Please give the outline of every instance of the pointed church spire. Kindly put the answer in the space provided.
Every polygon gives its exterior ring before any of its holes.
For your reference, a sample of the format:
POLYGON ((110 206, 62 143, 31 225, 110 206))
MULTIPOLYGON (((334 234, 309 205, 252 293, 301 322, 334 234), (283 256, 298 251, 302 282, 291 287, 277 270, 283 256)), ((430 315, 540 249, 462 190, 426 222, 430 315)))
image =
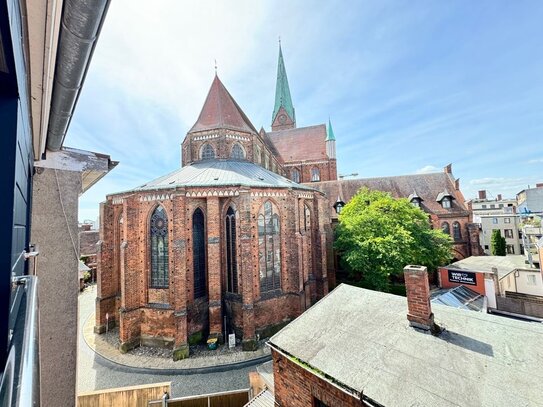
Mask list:
POLYGON ((283 56, 281 46, 281 42, 279 42, 279 52, 276 87, 275 102, 272 118, 272 127, 285 128, 295 128, 295 111, 292 102, 283 56))
POLYGON ((327 136, 325 140, 326 141, 334 141, 336 140, 334 134, 332 127, 330 117, 329 120, 327 131, 327 136))

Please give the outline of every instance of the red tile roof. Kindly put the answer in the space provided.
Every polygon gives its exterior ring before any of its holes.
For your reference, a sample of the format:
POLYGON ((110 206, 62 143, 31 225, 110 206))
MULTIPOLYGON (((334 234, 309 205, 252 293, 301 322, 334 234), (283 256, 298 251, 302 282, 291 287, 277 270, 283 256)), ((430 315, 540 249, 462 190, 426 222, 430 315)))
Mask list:
POLYGON ((200 114, 196 122, 188 133, 216 129, 226 129, 237 130, 250 133, 257 133, 255 128, 217 76, 215 76, 200 114))
POLYGON ((325 139, 326 139, 326 124, 322 124, 313 126, 276 131, 267 133, 267 135, 278 151, 285 162, 300 161, 311 161, 327 159, 325 139))

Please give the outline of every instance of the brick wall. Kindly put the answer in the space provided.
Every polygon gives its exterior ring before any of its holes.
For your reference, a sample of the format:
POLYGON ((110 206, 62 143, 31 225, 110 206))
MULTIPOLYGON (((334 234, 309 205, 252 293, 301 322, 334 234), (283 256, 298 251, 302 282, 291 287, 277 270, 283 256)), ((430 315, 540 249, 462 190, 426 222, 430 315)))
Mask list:
POLYGON ((339 407, 364 406, 359 398, 324 379, 282 355, 272 348, 272 353, 274 377, 274 387, 275 401, 282 407, 306 407, 315 405, 315 399, 319 400, 329 407, 339 407))
POLYGON ((200 332, 221 336, 224 331, 224 317, 228 310, 228 322, 245 341, 254 341, 256 334, 267 336, 302 312, 328 292, 327 249, 322 248, 322 244, 331 244, 326 239, 327 214, 320 214, 327 206, 323 197, 317 194, 311 198, 305 193, 301 196, 294 190, 245 189, 225 187, 220 190, 225 197, 217 196, 202 188, 188 190, 159 191, 164 200, 149 199, 153 192, 111 197, 102 206, 101 249, 99 253, 99 281, 96 320, 96 331, 105 331, 105 313, 119 323, 121 342, 130 348, 143 337, 170 340, 174 338, 176 346, 186 344, 190 335, 200 332), (266 293, 260 293, 260 279, 257 217, 264 203, 269 200, 274 204, 280 218, 281 276, 281 289, 266 293), (150 288, 149 221, 152 213, 159 204, 163 206, 168 217, 169 288, 150 288), (207 296, 194 299, 194 290, 192 216, 197 207, 204 212, 206 233, 207 279, 207 296), (224 219, 229 205, 236 210, 238 283, 238 293, 226 296, 226 269, 224 219), (310 230, 303 229, 305 204, 311 209, 310 230), (223 310, 225 297, 229 306, 223 310))

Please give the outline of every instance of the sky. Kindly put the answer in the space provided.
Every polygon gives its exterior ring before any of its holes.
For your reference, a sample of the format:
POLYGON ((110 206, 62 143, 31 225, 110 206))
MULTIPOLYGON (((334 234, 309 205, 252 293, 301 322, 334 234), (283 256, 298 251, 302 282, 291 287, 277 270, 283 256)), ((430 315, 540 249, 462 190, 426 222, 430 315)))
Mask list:
POLYGON ((270 129, 274 100, 279 36, 281 41, 298 127, 326 123, 330 117, 336 138, 339 175, 356 173, 362 178, 441 171, 450 162, 466 199, 475 197, 478 189, 487 189, 490 198, 500 194, 509 197, 543 179, 543 1, 383 1, 237 1, 112 0, 64 145, 107 154, 121 163, 80 198, 79 221, 98 219, 99 204, 108 194, 131 189, 180 167, 180 144, 198 116, 214 76, 216 63, 219 77, 255 126, 270 129))

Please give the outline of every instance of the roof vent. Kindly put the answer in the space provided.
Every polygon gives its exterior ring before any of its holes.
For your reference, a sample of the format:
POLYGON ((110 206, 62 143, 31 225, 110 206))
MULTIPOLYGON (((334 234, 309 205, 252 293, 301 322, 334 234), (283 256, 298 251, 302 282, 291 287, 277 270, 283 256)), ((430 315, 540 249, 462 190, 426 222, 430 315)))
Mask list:
POLYGON ((219 180, 219 177, 215 177, 214 180, 219 180))
POLYGON ((258 177, 259 180, 264 181, 264 178, 262 177, 258 177))

